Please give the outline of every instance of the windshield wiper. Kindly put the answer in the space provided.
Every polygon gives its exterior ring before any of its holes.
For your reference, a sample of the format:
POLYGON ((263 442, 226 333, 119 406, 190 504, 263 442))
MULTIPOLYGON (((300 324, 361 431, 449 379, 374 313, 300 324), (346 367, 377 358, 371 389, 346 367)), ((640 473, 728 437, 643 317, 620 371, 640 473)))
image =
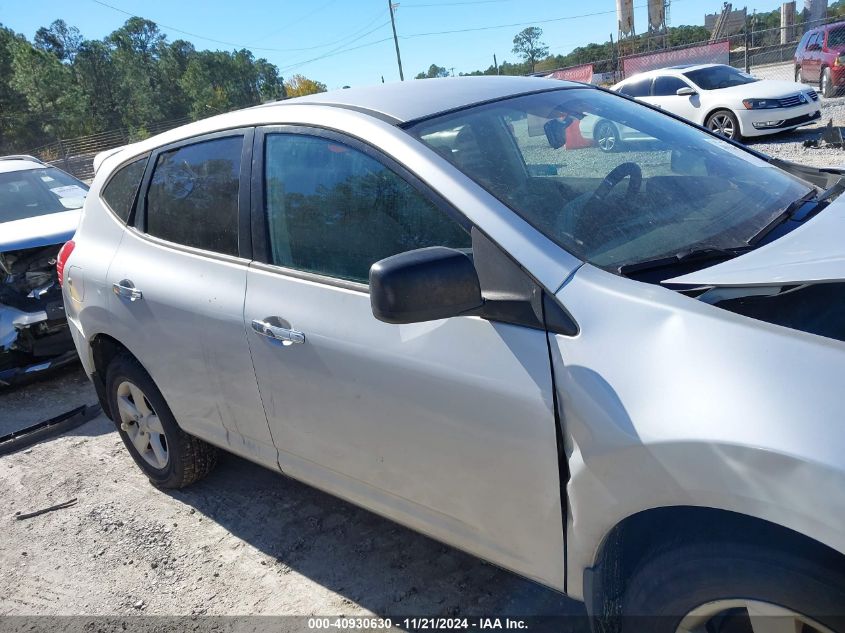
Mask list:
POLYGON ((822 206, 845 192, 845 177, 840 177, 833 185, 819 193, 815 188, 789 205, 768 224, 749 239, 748 244, 757 245, 776 228, 791 219, 802 222, 821 210, 822 206), (816 202, 812 210, 797 217, 800 209, 809 202, 816 202))
POLYGON ((749 244, 756 244, 766 237, 769 233, 789 219, 802 207, 807 203, 816 199, 821 201, 825 195, 840 183, 841 179, 829 189, 824 191, 820 197, 817 189, 813 188, 804 195, 792 202, 771 221, 751 237, 748 241, 749 244))
POLYGON ((624 265, 618 268, 619 274, 626 276, 647 271, 671 269, 682 267, 689 267, 702 262, 710 262, 714 260, 728 260, 743 254, 751 250, 750 246, 745 245, 733 248, 727 248, 705 247, 679 252, 673 255, 624 265))

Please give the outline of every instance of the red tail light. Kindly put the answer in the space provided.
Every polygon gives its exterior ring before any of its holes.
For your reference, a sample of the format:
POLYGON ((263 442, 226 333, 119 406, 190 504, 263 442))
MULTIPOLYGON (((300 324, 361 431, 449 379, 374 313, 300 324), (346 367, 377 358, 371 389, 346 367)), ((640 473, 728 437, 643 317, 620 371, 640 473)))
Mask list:
POLYGON ((71 240, 63 245, 58 254, 57 258, 56 267, 58 279, 60 286, 63 284, 63 274, 67 260, 75 248, 75 242, 71 240))

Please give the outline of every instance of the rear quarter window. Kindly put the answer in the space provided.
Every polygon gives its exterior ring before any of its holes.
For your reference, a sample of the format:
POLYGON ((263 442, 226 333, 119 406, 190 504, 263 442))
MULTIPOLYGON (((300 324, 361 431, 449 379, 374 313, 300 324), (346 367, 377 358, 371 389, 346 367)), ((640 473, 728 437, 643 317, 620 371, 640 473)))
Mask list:
POLYGON ((102 197, 106 204, 123 223, 127 223, 135 203, 136 195, 148 160, 146 156, 122 167, 115 172, 103 190, 102 197))
POLYGON ((238 256, 238 216, 239 184, 243 136, 233 136, 202 141, 163 152, 158 155, 146 197, 146 233, 179 244, 228 255, 238 256))

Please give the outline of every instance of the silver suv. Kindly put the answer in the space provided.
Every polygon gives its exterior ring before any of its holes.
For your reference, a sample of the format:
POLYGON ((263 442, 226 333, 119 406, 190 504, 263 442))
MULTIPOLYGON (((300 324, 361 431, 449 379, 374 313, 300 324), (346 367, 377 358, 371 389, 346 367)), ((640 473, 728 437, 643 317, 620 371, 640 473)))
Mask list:
POLYGON ((581 600, 595 620, 624 631, 845 630, 845 440, 842 379, 845 362, 845 207, 839 170, 815 170, 775 161, 625 97, 582 85, 531 78, 441 79, 327 93, 220 115, 155 137, 101 159, 73 245, 60 261, 67 314, 82 362, 134 460, 156 486, 182 487, 209 473, 221 448, 306 482, 581 600), (586 116, 613 122, 653 141, 606 153, 581 136, 580 123, 586 116))

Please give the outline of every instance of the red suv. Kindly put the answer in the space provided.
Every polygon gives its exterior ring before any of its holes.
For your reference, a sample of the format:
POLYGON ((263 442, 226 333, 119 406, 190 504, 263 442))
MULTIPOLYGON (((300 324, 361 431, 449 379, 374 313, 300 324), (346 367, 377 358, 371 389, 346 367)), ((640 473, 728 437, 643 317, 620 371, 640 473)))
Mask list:
POLYGON ((820 84, 820 90, 824 97, 832 97, 840 88, 845 87, 845 22, 839 22, 814 28, 806 32, 799 43, 795 55, 795 80, 799 82, 816 83, 820 84))

